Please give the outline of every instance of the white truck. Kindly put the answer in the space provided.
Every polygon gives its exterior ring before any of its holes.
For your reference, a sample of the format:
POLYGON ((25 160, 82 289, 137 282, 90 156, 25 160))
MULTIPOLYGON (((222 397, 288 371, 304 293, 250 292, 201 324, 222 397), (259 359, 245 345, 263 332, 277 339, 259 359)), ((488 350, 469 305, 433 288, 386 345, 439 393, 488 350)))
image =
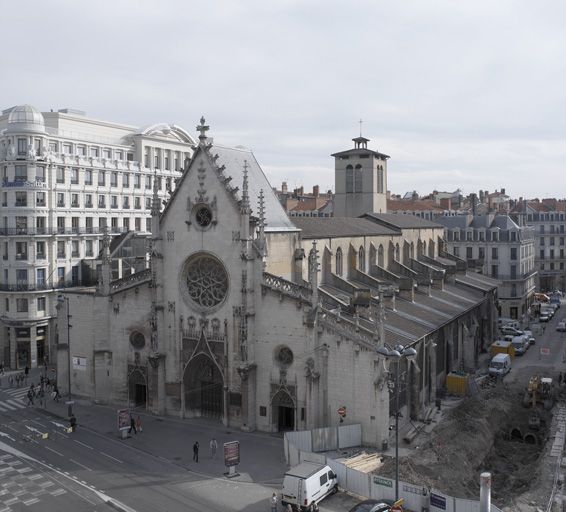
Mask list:
POLYGON ((321 500, 330 494, 337 492, 338 488, 337 477, 330 467, 326 465, 310 462, 304 462, 286 471, 284 476, 282 493, 281 494, 281 503, 284 508, 289 504, 297 510, 306 511, 313 502, 318 504, 321 500))

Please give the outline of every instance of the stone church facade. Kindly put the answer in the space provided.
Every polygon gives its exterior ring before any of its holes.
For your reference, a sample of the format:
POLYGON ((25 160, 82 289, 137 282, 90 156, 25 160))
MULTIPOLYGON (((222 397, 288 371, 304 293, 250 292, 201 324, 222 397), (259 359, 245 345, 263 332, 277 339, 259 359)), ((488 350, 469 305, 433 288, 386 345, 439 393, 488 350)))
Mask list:
MULTIPOLYGON (((391 368, 376 356, 377 346, 413 346, 418 352, 415 362, 401 363, 401 402, 407 420, 420 418, 432 406, 448 372, 474 368, 478 354, 490 344, 494 330, 497 283, 485 277, 466 273, 465 262, 443 252, 442 226, 414 217, 368 212, 363 216, 289 220, 251 151, 217 146, 207 135, 207 127, 201 118, 199 144, 164 209, 155 193, 152 208, 152 236, 148 269, 111 282, 109 240, 104 243, 100 284, 96 287, 66 290, 73 321, 68 351, 65 310, 59 310, 57 355, 60 391, 66 390, 68 355, 71 359, 72 394, 104 403, 142 408, 160 415, 207 416, 244 430, 276 431, 327 426, 342 421, 336 410, 346 408, 346 422, 361 423, 365 443, 380 446, 389 438, 391 368)), ((344 186, 343 208, 348 212, 361 190, 344 186)), ((369 187, 384 186, 383 168, 373 163, 378 179, 364 181, 369 187)), ((335 154, 338 174, 344 169, 343 152, 335 154)))

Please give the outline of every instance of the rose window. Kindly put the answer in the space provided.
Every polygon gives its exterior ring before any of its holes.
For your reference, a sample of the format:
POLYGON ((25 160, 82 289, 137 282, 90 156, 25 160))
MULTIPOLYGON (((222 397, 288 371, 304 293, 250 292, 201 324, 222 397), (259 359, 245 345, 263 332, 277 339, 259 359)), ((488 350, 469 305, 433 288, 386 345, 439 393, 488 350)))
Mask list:
POLYGON ((214 257, 207 255, 199 255, 190 259, 187 263, 185 269, 185 274, 186 290, 191 301, 204 308, 211 308, 223 302, 227 294, 228 288, 228 276, 222 264, 214 257))
POLYGON ((200 227, 205 228, 211 224, 212 220, 212 211, 206 206, 201 206, 196 210, 195 214, 195 218, 196 222, 200 227))

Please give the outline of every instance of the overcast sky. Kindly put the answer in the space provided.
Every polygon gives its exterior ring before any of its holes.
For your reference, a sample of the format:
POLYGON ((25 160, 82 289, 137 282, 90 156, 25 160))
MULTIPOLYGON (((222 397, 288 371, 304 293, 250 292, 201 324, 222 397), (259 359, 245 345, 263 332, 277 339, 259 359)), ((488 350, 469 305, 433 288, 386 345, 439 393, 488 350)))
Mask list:
POLYGON ((175 122, 193 133, 201 114, 205 115, 216 143, 250 146, 274 186, 285 180, 293 186, 334 188, 332 153, 352 147, 351 138, 359 134, 359 119, 372 148, 390 155, 388 188, 394 192, 462 189, 465 193, 504 188, 512 197, 565 196, 566 135, 566 1, 451 0, 355 1, 288 1, 90 0, 20 0, 3 4, 0 37, 2 45, 0 92, 2 109, 27 102, 42 110, 70 107, 84 110, 92 117, 141 126, 161 122, 175 122))

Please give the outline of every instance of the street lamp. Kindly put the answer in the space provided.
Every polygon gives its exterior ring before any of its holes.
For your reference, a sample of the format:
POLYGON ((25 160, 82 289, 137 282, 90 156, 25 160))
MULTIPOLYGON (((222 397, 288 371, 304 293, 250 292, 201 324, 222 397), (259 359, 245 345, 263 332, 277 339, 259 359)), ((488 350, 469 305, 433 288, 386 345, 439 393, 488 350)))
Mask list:
POLYGON ((377 352, 378 356, 396 365, 394 390, 395 392, 395 458, 396 464, 395 469, 396 473, 395 480, 395 501, 399 500, 399 368, 401 360, 404 359, 411 361, 415 359, 417 355, 417 351, 411 347, 406 347, 402 345, 396 345, 392 350, 384 346, 377 348, 377 352))
POLYGON ((68 372, 68 388, 69 416, 73 415, 72 414, 72 404, 71 381, 71 361, 70 338, 70 330, 71 326, 70 321, 71 316, 70 311, 69 298, 61 295, 56 298, 59 304, 66 302, 67 331, 67 348, 68 356, 67 360, 68 372))

